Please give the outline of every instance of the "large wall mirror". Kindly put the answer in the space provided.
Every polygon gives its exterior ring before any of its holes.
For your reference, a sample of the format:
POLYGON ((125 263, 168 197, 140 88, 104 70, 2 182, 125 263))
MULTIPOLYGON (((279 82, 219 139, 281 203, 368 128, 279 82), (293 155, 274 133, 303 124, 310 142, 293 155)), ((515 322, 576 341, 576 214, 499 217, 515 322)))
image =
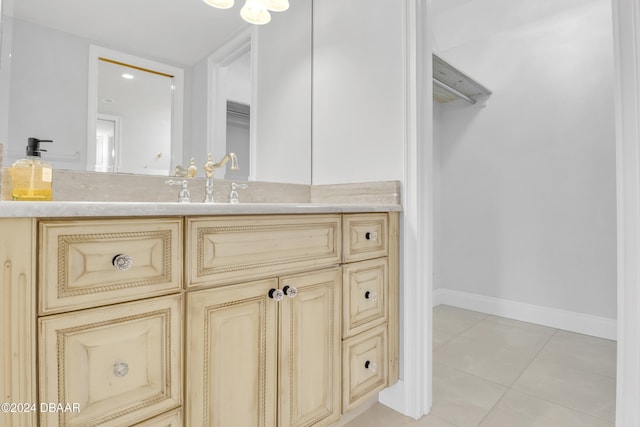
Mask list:
POLYGON ((271 23, 259 27, 244 23, 239 14, 243 1, 226 10, 212 8, 201 0, 159 2, 150 0, 89 0, 4 0, 2 6, 2 46, 0 62, 0 139, 5 145, 5 166, 23 156, 27 138, 35 137, 55 140, 46 156, 56 169, 168 175, 174 174, 176 166, 187 167, 192 157, 201 171, 209 151, 218 160, 230 151, 237 152, 241 170, 233 175, 217 172, 217 178, 244 179, 309 184, 311 180, 311 66, 312 0, 295 0, 286 12, 274 13, 271 23))

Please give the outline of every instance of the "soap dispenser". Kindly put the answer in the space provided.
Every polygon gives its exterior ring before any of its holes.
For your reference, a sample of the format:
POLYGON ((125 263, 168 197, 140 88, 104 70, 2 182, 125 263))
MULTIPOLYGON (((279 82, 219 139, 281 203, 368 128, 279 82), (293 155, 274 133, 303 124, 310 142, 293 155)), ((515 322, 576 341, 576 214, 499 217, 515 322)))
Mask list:
POLYGON ((41 140, 37 138, 28 138, 28 143, 26 149, 26 158, 17 161, 12 165, 11 174, 13 179, 12 200, 29 201, 48 201, 52 200, 52 168, 51 164, 41 159, 41 152, 46 150, 40 148, 40 143, 45 142, 54 142, 51 140, 41 140))

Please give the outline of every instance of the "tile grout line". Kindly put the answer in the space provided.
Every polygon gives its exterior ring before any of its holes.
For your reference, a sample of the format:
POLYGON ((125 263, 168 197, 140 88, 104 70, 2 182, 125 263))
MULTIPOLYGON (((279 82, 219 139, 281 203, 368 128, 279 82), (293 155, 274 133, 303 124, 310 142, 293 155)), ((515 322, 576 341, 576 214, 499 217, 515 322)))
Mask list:
MULTIPOLYGON (((527 365, 509 387, 507 386, 463 370, 443 364, 443 366, 505 388, 505 391, 479 422, 476 427, 481 425, 504 398, 509 391, 523 394, 531 398, 535 399, 596 419, 607 423, 612 427, 611 421, 600 416, 594 415, 575 408, 570 407, 563 404, 542 398, 520 390, 514 389, 513 387, 521 377, 530 367, 535 360, 547 360, 543 357, 540 357, 540 353, 544 350, 549 343, 558 333, 561 329, 553 328, 553 332, 539 349, 533 356, 527 365)), ((475 312, 486 315, 479 320, 441 344, 438 348, 439 349, 487 319, 493 315, 480 312, 475 312)), ((610 376, 585 369, 571 368, 576 371, 588 373, 602 377, 612 379, 610 376)), ((536 325, 535 323, 519 321, 517 322, 536 325)), ((447 420, 443 420, 453 425, 455 424, 447 420)), ((434 352, 438 350, 434 347, 434 352)), ((474 311, 469 309, 465 311, 474 311)), ((501 316, 492 316, 496 318, 501 316)))
POLYGON ((583 411, 579 409, 573 408, 560 403, 543 398, 539 396, 533 395, 524 391, 510 388, 509 390, 511 390, 517 393, 523 394, 529 397, 540 400, 547 403, 587 416, 595 419, 609 423, 613 427, 612 421, 583 411))
POLYGON ((540 348, 533 356, 527 365, 514 380, 509 386, 508 386, 511 390, 515 384, 527 370, 528 369, 530 368, 531 364, 535 361, 546 346, 556 334, 559 330, 554 328, 554 332, 551 334, 540 348))
MULTIPOLYGON (((483 321, 490 316, 489 314, 471 310, 464 309, 457 307, 445 305, 443 306, 455 308, 461 310, 477 313, 483 314, 483 317, 476 322, 461 331, 457 334, 452 336, 446 341, 444 342, 436 348, 433 348, 433 342, 432 345, 432 352, 440 348, 449 343, 454 339, 458 337, 477 325, 483 321)), ((432 330, 435 323, 435 321, 432 321, 432 330)))
MULTIPOLYGON (((578 409, 570 407, 560 403, 556 402, 537 396, 531 394, 524 391, 519 390, 512 388, 518 380, 531 365, 539 356, 542 351, 551 340, 557 333, 560 329, 555 329, 553 335, 552 333, 545 343, 536 354, 527 366, 513 383, 508 389, 518 393, 524 394, 530 397, 573 411, 577 412, 590 417, 610 423, 611 421, 592 414, 587 413, 578 409)), ((602 376, 604 376, 590 371, 571 368, 580 372, 586 372, 602 376)))

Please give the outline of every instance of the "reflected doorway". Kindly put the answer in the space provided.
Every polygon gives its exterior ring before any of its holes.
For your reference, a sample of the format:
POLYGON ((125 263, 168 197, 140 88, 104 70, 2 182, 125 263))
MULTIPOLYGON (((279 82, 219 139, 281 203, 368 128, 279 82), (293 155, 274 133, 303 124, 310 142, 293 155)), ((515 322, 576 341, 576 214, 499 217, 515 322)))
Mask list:
POLYGON ((226 174, 225 179, 237 181, 246 181, 249 177, 250 153, 250 106, 246 104, 231 101, 227 101, 227 126, 226 133, 227 139, 226 144, 228 153, 235 153, 238 159, 239 168, 235 172, 229 169, 226 174))
POLYGON ((116 168, 116 152, 119 152, 118 147, 119 140, 120 118, 116 116, 111 116, 103 114, 99 114, 96 123, 96 156, 95 171, 100 172, 115 172, 116 168))

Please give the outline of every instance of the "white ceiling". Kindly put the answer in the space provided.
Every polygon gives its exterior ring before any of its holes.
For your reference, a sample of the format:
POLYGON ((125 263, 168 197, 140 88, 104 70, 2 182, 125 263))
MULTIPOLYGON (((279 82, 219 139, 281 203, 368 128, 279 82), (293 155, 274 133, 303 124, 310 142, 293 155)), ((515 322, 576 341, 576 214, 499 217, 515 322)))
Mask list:
POLYGON ((238 0, 232 9, 223 10, 214 8, 206 4, 201 0, 5 0, 4 13, 23 20, 83 37, 108 47, 154 58, 166 60, 182 65, 193 65, 223 44, 248 25, 238 14, 244 0, 238 0))

